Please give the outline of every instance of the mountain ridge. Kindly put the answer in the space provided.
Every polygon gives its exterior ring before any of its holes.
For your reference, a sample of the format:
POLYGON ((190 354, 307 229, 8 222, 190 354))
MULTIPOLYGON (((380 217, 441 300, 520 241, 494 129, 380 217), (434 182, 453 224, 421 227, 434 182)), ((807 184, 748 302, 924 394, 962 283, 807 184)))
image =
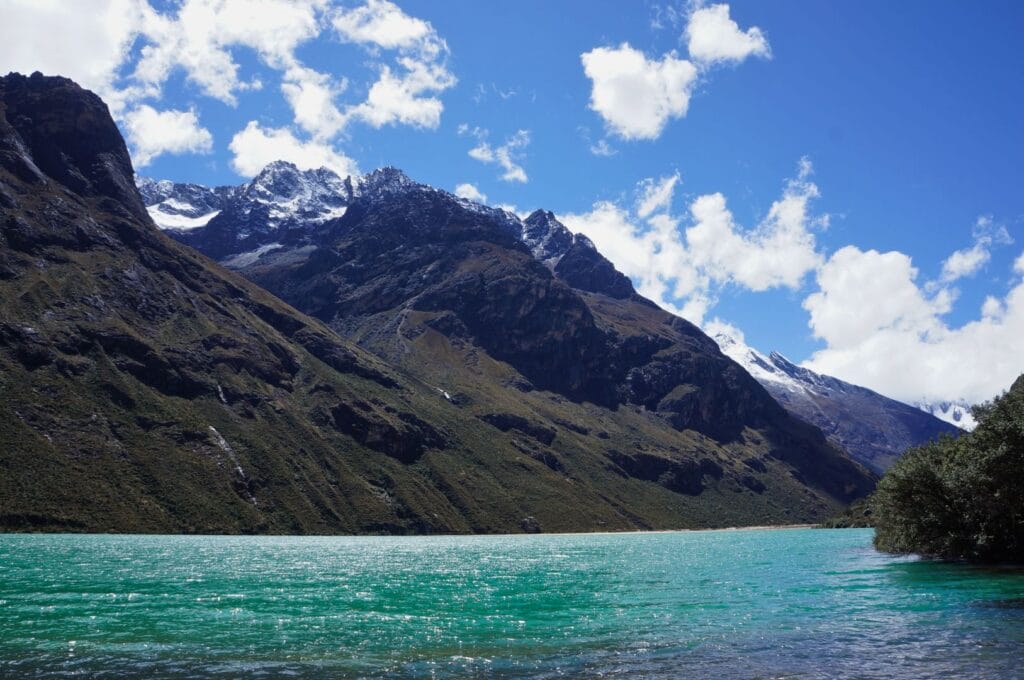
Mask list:
POLYGON ((823 430, 830 439, 847 450, 855 459, 881 474, 907 449, 946 435, 956 436, 962 433, 961 429, 917 407, 891 399, 866 388, 798 366, 776 351, 767 356, 749 347, 735 333, 719 332, 714 338, 725 353, 742 365, 756 379, 786 408, 823 430))

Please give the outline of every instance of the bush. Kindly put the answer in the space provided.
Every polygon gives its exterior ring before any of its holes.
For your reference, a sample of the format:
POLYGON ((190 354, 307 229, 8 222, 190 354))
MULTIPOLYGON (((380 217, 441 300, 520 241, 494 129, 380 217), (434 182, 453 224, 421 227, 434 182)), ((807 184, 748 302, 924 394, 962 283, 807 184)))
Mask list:
POLYGON ((908 450, 883 477, 871 502, 876 522, 875 546, 880 550, 896 553, 915 553, 931 557, 987 562, 1024 562, 1024 376, 1020 376, 1008 392, 989 403, 973 409, 979 424, 975 431, 955 439, 948 437, 908 450))

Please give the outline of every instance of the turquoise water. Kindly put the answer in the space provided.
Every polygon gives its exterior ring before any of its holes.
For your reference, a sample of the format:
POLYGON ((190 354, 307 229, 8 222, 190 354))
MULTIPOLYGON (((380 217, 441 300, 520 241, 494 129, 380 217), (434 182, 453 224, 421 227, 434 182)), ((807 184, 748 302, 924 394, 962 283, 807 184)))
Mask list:
POLYGON ((1024 646, 1024 574, 888 557, 870 549, 871 531, 791 529, 649 534, 399 538, 383 537, 335 538, 22 535, 0 536, 0 676, 107 675, 121 677, 290 677, 613 676, 628 677, 1002 677, 1019 674, 1024 646))

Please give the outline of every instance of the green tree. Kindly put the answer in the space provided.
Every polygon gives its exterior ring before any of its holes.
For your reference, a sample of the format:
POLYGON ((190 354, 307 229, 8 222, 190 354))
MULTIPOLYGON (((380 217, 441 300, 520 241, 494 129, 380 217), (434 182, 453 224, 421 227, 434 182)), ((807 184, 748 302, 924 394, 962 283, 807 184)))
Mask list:
POLYGON ((975 431, 957 438, 946 437, 910 450, 893 465, 880 482, 872 501, 876 525, 875 545, 880 550, 897 553, 915 553, 932 557, 978 561, 1007 561, 1024 562, 1024 376, 1020 376, 1008 392, 988 403, 973 409, 979 424, 975 431))

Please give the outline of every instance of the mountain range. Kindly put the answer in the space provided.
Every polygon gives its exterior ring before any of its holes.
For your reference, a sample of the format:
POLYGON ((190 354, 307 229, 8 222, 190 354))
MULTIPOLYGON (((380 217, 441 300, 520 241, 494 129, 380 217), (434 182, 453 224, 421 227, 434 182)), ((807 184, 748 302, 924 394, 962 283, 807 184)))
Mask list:
MULTIPOLYGON (((344 336, 350 329, 307 297, 307 291, 297 287, 297 278, 309 274, 308 266, 293 268, 297 262, 321 257, 333 248, 332 233, 324 222, 343 215, 348 206, 364 195, 378 201, 402 201, 410 192, 420 191, 492 223, 496 232, 505 232, 517 238, 553 274, 579 292, 597 294, 639 305, 651 304, 636 294, 629 279, 604 258, 585 235, 572 233, 550 212, 538 210, 523 220, 508 212, 484 206, 414 182, 393 167, 344 181, 328 170, 303 171, 288 162, 271 163, 250 182, 239 186, 211 188, 139 178, 138 185, 152 217, 177 239, 196 248, 263 285, 305 311, 333 324, 344 336), (163 215, 168 206, 184 217, 208 216, 207 224, 183 228, 163 215), (254 228, 251 215, 262 216, 254 228)), ((792 414, 822 429, 833 443, 876 472, 882 473, 906 448, 945 434, 955 435, 972 424, 967 408, 935 410, 933 415, 858 386, 796 366, 778 354, 764 355, 729 336, 714 337, 724 353, 737 362, 792 414)))
POLYGON ((792 414, 699 328, 645 300, 584 235, 570 233, 550 212, 538 211, 524 219, 421 184, 390 167, 353 179, 275 162, 242 187, 209 188, 135 178, 127 150, 102 100, 65 79, 12 74, 0 79, 0 482, 0 527, 73 530, 331 533, 399 533, 653 529, 817 521, 872 490, 876 476, 805 420, 792 414))

